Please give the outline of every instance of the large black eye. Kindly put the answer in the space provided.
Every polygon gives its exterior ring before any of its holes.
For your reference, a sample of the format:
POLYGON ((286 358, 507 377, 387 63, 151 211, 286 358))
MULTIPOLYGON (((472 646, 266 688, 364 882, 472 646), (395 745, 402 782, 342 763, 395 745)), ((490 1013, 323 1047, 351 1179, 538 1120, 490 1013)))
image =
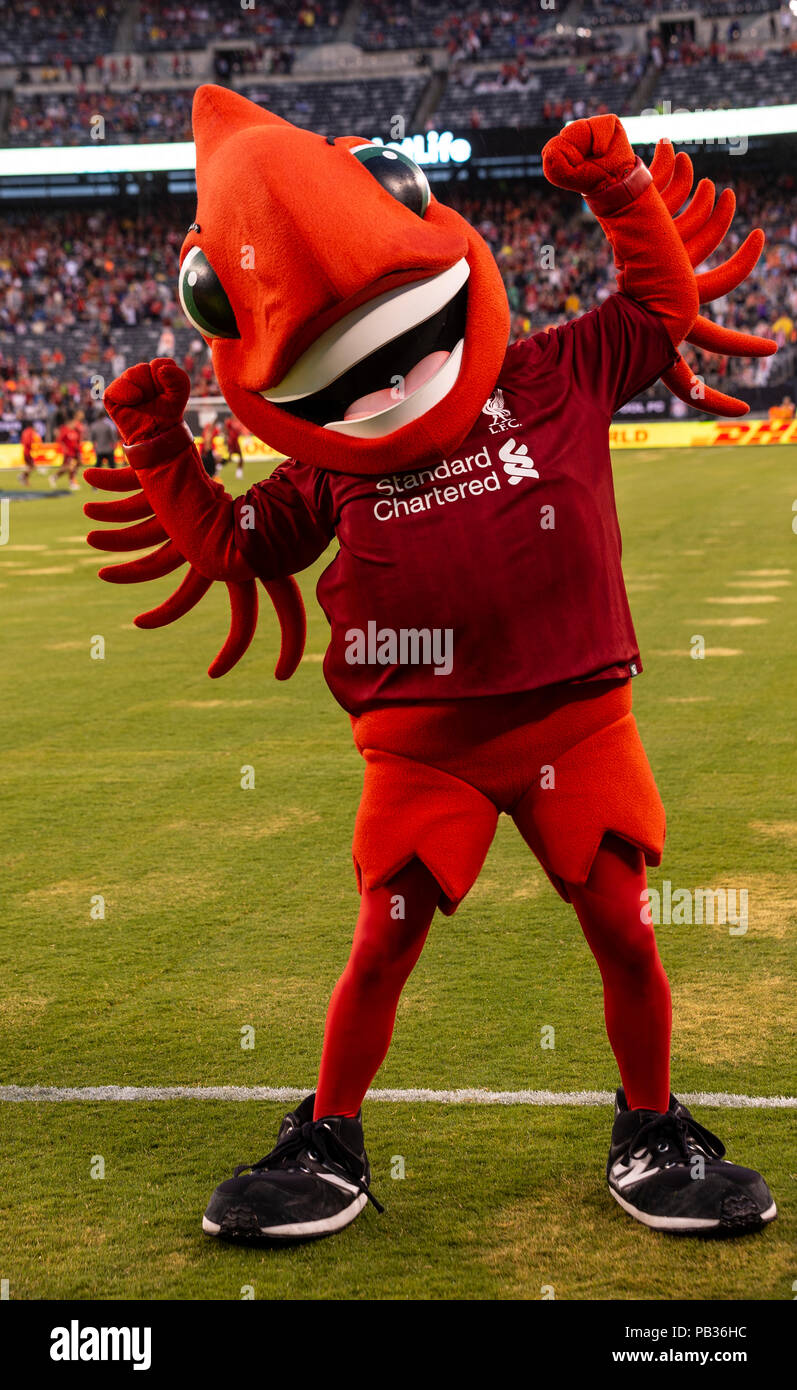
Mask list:
POLYGON ((431 195, 428 180, 420 167, 403 151, 378 145, 369 144, 350 148, 350 153, 367 167, 383 188, 401 203, 422 218, 428 207, 431 195))
POLYGON ((240 336, 232 307, 218 277, 199 246, 194 246, 187 254, 180 270, 178 285, 179 298, 184 312, 191 323, 205 336, 216 338, 235 338, 240 336))

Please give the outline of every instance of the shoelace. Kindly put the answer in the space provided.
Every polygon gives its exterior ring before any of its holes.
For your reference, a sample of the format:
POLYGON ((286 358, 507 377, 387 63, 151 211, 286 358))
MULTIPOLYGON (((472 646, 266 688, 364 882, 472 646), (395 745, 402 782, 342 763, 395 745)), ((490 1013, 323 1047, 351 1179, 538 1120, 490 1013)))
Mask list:
POLYGON ((357 1155, 343 1142, 339 1135, 321 1123, 311 1121, 295 1127, 279 1140, 271 1152, 255 1163, 238 1165, 234 1171, 235 1178, 245 1172, 279 1167, 286 1159, 297 1158, 304 1152, 309 1150, 334 1172, 355 1184, 380 1213, 384 1212, 384 1208, 372 1193, 366 1181, 356 1171, 361 1162, 357 1155))
POLYGON ((672 1141, 674 1147, 680 1154, 685 1162, 689 1162, 692 1153, 697 1149, 709 1157, 722 1158, 725 1153, 725 1148, 719 1138, 698 1123, 692 1116, 669 1112, 663 1115, 658 1115, 640 1126, 632 1142, 632 1152, 636 1152, 643 1147, 652 1148, 655 1142, 666 1137, 672 1141))

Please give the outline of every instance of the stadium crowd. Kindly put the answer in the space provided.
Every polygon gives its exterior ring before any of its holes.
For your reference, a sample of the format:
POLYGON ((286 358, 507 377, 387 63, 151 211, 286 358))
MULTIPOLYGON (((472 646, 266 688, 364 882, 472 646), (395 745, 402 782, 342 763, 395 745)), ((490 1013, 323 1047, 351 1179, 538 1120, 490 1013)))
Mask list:
MULTIPOLYGON (((621 115, 637 114, 642 103, 683 105, 686 91, 691 107, 716 109, 733 105, 757 106, 791 101, 797 76, 797 17, 788 12, 788 28, 776 21, 778 44, 755 44, 738 32, 721 37, 716 21, 710 42, 697 44, 689 27, 675 25, 666 40, 652 30, 637 29, 618 51, 616 30, 598 30, 587 39, 544 31, 533 48, 522 45, 491 65, 483 61, 487 49, 474 50, 472 44, 452 44, 446 83, 426 121, 437 128, 554 125, 571 118, 615 110, 621 115)), ((122 143, 191 139, 190 113, 194 65, 190 51, 95 59, 89 83, 85 64, 74 63, 67 75, 74 85, 33 91, 23 82, 17 84, 1 138, 11 146, 84 144, 101 139, 122 143), (152 84, 171 78, 168 89, 152 84)), ((366 108, 412 113, 431 75, 417 64, 388 77, 350 80, 339 75, 284 83, 268 98, 279 105, 286 118, 326 133, 339 124, 342 111, 355 118, 364 93, 366 108), (393 104, 399 82, 413 95, 409 106, 393 104), (383 98, 376 83, 386 86, 383 98)), ((213 69, 216 80, 247 87, 268 75, 291 76, 296 58, 296 48, 259 42, 246 50, 217 50, 213 69)))
POLYGON ((102 139, 112 143, 136 143, 192 140, 191 119, 192 89, 160 91, 134 89, 123 93, 61 93, 31 94, 14 104, 9 119, 9 143, 15 146, 66 146, 87 144, 92 140, 102 139))
MULTIPOLYGON (((579 217, 571 201, 520 185, 496 197, 475 200, 467 195, 450 200, 487 240, 501 270, 512 311, 512 339, 520 338, 580 314, 603 300, 616 287, 611 250, 590 215, 579 217)), ((797 180, 790 174, 775 182, 741 178, 734 182, 738 208, 734 224, 719 252, 706 262, 706 268, 727 258, 755 225, 767 227, 768 243, 756 269, 740 289, 706 307, 703 312, 728 328, 771 336, 793 356, 797 338, 797 180)), ((733 387, 766 385, 777 358, 755 360, 717 357, 689 347, 684 352, 693 368, 708 380, 733 387)))
MULTIPOLYGON (((121 216, 105 210, 83 208, 65 213, 15 213, 6 218, 0 238, 0 424, 7 439, 25 417, 34 417, 50 436, 71 411, 96 407, 99 380, 106 383, 133 362, 157 355, 174 356, 190 375, 194 395, 211 395, 217 390, 205 343, 184 321, 176 296, 177 254, 194 209, 187 201, 182 209, 175 203, 168 213, 121 216)), ((609 294, 615 285, 611 254, 600 230, 575 199, 526 183, 477 197, 467 191, 444 196, 479 229, 493 251, 505 281, 512 311, 512 338, 523 337, 586 311, 609 294)), ((710 315, 729 327, 771 335, 793 352, 797 334, 797 186, 792 174, 775 181, 751 178, 734 180, 739 209, 722 258, 735 248, 752 225, 768 228, 768 244, 761 262, 745 285, 709 308, 710 315)), ((710 380, 735 386, 766 384, 775 359, 753 361, 707 357, 691 349, 690 362, 710 380)))
POLYGON ((567 0, 560 0, 555 10, 504 3, 483 3, 477 6, 463 6, 454 0, 440 0, 436 3, 420 0, 364 0, 358 16, 355 41, 367 50, 394 50, 419 46, 445 48, 451 57, 469 60, 518 56, 537 51, 543 35, 560 23, 567 8, 567 0))
POLYGON ((188 3, 176 3, 172 0, 144 0, 135 28, 136 47, 141 51, 163 49, 202 49, 212 42, 253 39, 266 44, 325 42, 334 41, 346 0, 285 0, 259 0, 246 6, 229 4, 229 0, 192 0, 188 3))
POLYGON ((645 69, 645 61, 637 54, 608 54, 571 64, 540 69, 533 67, 527 59, 506 61, 497 69, 463 67, 453 70, 439 106, 427 123, 439 129, 466 124, 471 128, 549 124, 559 126, 570 119, 601 114, 611 109, 622 116, 633 111, 632 98, 645 69))
POLYGON ((112 52, 124 7, 124 0, 58 0, 58 5, 50 5, 41 0, 3 0, 0 39, 0 65, 19 63, 33 65, 46 64, 56 69, 69 71, 73 64, 89 62, 98 54, 112 52))

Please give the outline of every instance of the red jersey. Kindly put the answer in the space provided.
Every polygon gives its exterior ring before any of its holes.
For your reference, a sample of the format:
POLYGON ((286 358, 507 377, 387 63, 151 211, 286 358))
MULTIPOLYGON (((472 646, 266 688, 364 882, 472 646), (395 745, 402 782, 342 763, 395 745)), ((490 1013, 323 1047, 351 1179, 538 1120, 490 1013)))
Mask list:
POLYGON ((580 318, 509 347, 492 395, 456 455, 424 468, 375 478, 336 474, 290 460, 236 501, 238 548, 263 580, 298 571, 315 561, 335 535, 341 548, 318 582, 317 595, 332 628, 324 666, 327 682, 340 705, 353 714, 388 704, 521 692, 563 682, 634 675, 642 668, 621 570, 621 539, 616 512, 608 440, 612 412, 655 380, 675 359, 675 349, 658 318, 620 292, 580 318))
POLYGON ((28 426, 21 432, 20 441, 23 451, 23 455, 25 459, 32 459, 34 448, 42 442, 39 434, 33 427, 28 426))
POLYGON ((78 457, 82 440, 82 430, 78 425, 65 424, 60 427, 57 436, 57 443, 64 457, 73 458, 78 457))
POLYGON ((240 452, 239 447, 239 441, 244 431, 240 422, 234 417, 230 416, 226 422, 226 426, 227 446, 230 453, 235 453, 240 452))

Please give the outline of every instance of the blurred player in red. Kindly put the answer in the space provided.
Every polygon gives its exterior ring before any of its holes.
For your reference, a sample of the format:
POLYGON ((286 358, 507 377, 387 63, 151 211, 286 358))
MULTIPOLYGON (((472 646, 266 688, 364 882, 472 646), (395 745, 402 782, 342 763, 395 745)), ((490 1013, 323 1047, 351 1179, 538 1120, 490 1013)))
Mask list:
POLYGON ((55 487, 58 480, 64 473, 68 473, 70 490, 78 490, 77 474, 80 464, 82 446, 85 436, 84 417, 82 411, 78 410, 68 421, 61 425, 56 436, 56 443, 62 455, 62 464, 50 478, 50 486, 55 487))
POLYGON ((20 474, 20 481, 28 487, 31 474, 36 467, 35 451, 42 443, 41 437, 35 429, 31 420, 25 420, 20 439, 23 455, 23 468, 20 474))
POLYGON ((244 427, 235 415, 230 415, 226 422, 226 436, 229 459, 235 463, 235 478, 241 480, 244 476, 240 440, 245 431, 244 427))
POLYGON ((218 416, 214 415, 202 428, 201 437, 201 449, 200 454, 203 465, 208 476, 213 479, 218 471, 219 463, 218 455, 215 446, 215 440, 218 433, 218 416))

